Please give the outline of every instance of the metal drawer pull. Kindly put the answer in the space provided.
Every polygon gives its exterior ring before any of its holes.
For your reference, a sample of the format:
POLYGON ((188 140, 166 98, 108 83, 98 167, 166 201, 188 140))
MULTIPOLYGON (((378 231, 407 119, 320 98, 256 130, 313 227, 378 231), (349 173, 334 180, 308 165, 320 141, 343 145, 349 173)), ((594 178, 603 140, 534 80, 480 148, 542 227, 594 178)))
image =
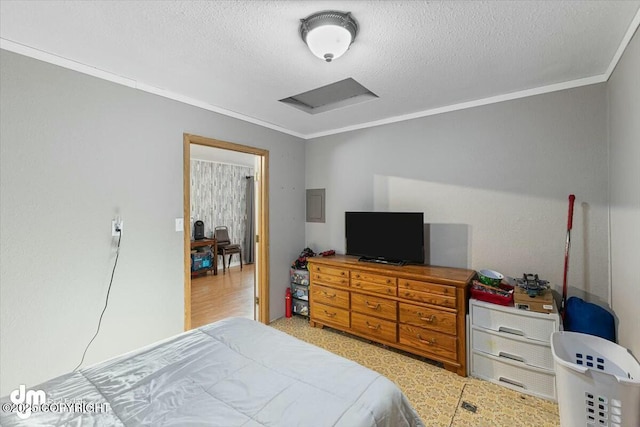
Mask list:
POLYGON ((515 386, 525 389, 526 389, 525 385, 516 381, 503 377, 499 377, 499 381, 502 382, 515 386))
POLYGON ((499 332, 502 332, 520 336, 525 336, 524 332, 520 330, 506 327, 502 326, 501 325, 498 329, 499 332))
POLYGON ((376 310, 380 309, 380 303, 378 303, 375 305, 370 305, 368 301, 365 301, 365 305, 369 308, 376 310))
POLYGON ((435 345, 437 341, 435 338, 432 338, 428 340, 423 339, 419 333, 417 336, 418 340, 425 343, 429 345, 435 345))
POLYGON ((334 298, 337 296, 334 292, 334 294, 329 294, 325 291, 322 291, 325 296, 329 298, 334 298))
POLYGON ((325 310, 323 310, 326 315, 330 317, 335 317, 337 313, 330 313, 325 310))
POLYGON ((424 321, 428 323, 432 323, 435 321, 436 317, 435 315, 431 315, 430 317, 424 317, 424 314, 422 313, 417 312, 416 314, 419 316, 420 320, 424 321))
POLYGON ((380 329, 381 325, 379 323, 377 326, 373 326, 367 321, 366 320, 366 324, 369 329, 373 329, 376 330, 380 329))
POLYGON ((524 363, 525 361, 525 359, 523 357, 519 356, 504 352, 500 351, 502 352, 499 352, 498 356, 501 357, 517 361, 524 363))

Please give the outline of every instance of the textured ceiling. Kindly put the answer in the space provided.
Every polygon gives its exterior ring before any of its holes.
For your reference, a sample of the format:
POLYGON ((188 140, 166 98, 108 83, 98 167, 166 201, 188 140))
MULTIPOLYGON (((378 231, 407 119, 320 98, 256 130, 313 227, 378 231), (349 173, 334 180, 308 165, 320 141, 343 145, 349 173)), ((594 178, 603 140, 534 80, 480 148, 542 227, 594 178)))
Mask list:
POLYGON ((458 108, 523 91, 527 94, 546 87, 570 87, 604 80, 611 71, 619 51, 638 24, 639 1, 503 1, 477 2, 373 1, 81 1, 4 1, 0 2, 0 34, 3 48, 42 58, 44 52, 64 59, 53 61, 74 68, 100 70, 111 80, 123 77, 135 87, 166 95, 303 137, 311 137, 458 108), (312 55, 298 35, 299 19, 327 8, 352 12, 360 27, 356 41, 343 57, 327 64, 312 55), (380 97, 372 101, 312 115, 277 101, 351 76, 380 97))

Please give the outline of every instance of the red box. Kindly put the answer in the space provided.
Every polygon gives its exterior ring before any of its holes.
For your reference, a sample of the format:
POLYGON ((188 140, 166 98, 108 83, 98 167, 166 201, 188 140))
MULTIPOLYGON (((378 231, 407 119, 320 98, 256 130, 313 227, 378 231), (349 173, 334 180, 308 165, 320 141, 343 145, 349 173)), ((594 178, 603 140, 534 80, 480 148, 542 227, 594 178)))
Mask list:
POLYGON ((482 284, 478 281, 474 280, 471 286, 471 296, 478 300, 505 306, 513 305, 514 297, 514 287, 508 284, 502 283, 497 287, 493 287, 482 284))

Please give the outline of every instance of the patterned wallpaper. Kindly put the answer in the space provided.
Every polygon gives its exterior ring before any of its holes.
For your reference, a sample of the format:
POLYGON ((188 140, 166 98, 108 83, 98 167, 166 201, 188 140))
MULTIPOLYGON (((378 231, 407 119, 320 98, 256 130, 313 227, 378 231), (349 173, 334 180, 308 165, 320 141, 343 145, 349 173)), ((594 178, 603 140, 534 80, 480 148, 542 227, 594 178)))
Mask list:
MULTIPOLYGON (((244 243, 246 224, 246 176, 252 176, 254 172, 251 167, 197 160, 191 160, 191 234, 193 238, 193 223, 198 220, 203 220, 205 227, 205 237, 212 236, 214 227, 227 225, 232 243, 244 243)), ((238 259, 234 257, 234 263, 238 259)))

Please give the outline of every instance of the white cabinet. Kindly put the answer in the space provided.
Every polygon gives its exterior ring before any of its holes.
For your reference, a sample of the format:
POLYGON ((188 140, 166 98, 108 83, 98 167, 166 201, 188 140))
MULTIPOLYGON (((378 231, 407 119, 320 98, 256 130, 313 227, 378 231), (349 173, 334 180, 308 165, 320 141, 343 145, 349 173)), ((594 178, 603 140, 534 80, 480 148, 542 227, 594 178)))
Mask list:
POLYGON ((471 375, 528 394, 548 399, 557 400, 553 358, 550 346, 550 335, 560 329, 560 318, 554 305, 554 313, 540 313, 520 310, 511 306, 502 306, 473 299, 469 300, 469 360, 471 375))

